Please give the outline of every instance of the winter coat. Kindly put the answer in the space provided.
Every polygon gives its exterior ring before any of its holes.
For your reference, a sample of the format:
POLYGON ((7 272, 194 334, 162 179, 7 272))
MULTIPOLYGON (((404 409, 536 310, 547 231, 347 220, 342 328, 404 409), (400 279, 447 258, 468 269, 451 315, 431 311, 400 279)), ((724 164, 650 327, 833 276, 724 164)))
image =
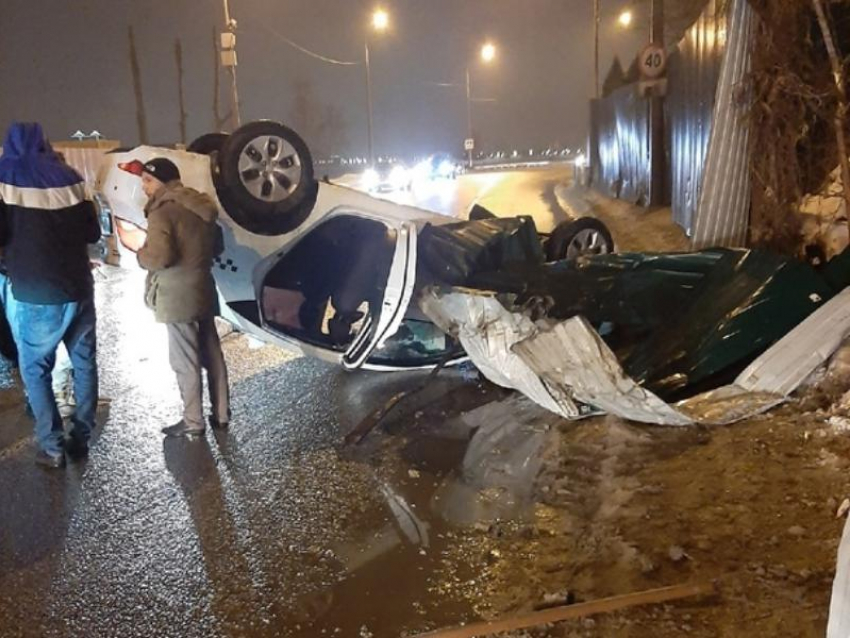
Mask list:
POLYGON ((87 244, 100 240, 101 230, 93 203, 87 199, 83 178, 55 154, 46 139, 40 125, 33 123, 14 123, 9 129, 0 160, 0 246, 4 247, 4 260, 15 298, 26 303, 52 305, 81 301, 92 297, 93 291, 87 244))
POLYGON ((139 264, 148 272, 145 296, 147 305, 154 310, 157 321, 163 323, 190 323, 214 316, 219 311, 214 280, 211 273, 212 261, 218 248, 220 231, 216 222, 218 213, 216 204, 211 198, 174 180, 158 191, 149 201, 145 209, 148 225, 146 242, 138 253, 139 264))

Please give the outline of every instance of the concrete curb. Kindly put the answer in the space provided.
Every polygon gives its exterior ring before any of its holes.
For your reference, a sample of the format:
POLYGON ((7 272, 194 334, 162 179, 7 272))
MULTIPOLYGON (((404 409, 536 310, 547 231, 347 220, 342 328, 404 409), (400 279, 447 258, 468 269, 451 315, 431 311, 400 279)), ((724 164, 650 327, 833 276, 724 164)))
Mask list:
POLYGON ((595 217, 593 209, 587 198, 588 189, 582 186, 562 184, 555 187, 555 195, 560 206, 571 219, 577 219, 583 217, 595 217))

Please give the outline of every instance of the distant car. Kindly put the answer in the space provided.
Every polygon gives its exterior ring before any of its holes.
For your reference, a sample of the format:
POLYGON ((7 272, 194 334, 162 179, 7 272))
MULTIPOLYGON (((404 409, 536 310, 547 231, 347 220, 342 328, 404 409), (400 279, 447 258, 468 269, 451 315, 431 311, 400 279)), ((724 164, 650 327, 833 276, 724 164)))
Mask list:
MULTIPOLYGON (((223 318, 241 331, 291 350, 353 368, 393 370, 431 367, 448 357, 463 358, 454 341, 431 323, 412 301, 417 280, 420 235, 428 228, 458 223, 457 219, 376 198, 361 191, 314 180, 312 159, 306 145, 294 131, 273 121, 247 123, 229 136, 216 134, 200 138, 185 151, 147 146, 107 155, 95 185, 102 207, 108 207, 125 248, 137 248, 146 225, 140 175, 143 163, 155 157, 168 157, 178 166, 184 183, 217 199, 225 249, 215 260, 213 271, 221 304, 223 318)), ((549 237, 541 237, 549 259, 565 257, 568 249, 564 226, 549 237)), ((614 246, 592 243, 595 250, 609 252, 614 246)), ((600 223, 599 228, 610 241, 610 236, 600 223)), ((481 208, 475 216, 489 216, 481 208)))
POLYGON ((463 164, 448 154, 434 154, 417 164, 414 169, 415 179, 418 181, 432 181, 442 179, 456 179, 463 171, 463 164))
POLYGON ((404 165, 400 163, 381 163, 373 167, 367 168, 362 175, 362 183, 363 189, 370 193, 381 192, 391 192, 405 190, 409 190, 412 185, 412 177, 408 168, 404 165))

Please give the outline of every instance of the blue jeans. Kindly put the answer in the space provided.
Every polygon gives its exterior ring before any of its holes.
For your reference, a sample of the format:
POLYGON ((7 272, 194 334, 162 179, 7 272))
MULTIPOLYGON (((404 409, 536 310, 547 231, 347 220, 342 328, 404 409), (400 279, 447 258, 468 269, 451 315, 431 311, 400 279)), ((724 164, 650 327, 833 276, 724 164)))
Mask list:
POLYGON ((98 395, 98 375, 96 357, 96 314, 93 298, 84 301, 53 305, 31 304, 17 300, 15 315, 21 373, 35 418, 35 436, 40 449, 54 456, 62 454, 63 424, 56 405, 51 375, 56 359, 56 350, 61 341, 66 345, 73 366, 77 408, 71 419, 73 426, 71 435, 81 442, 87 442, 94 426, 98 395))

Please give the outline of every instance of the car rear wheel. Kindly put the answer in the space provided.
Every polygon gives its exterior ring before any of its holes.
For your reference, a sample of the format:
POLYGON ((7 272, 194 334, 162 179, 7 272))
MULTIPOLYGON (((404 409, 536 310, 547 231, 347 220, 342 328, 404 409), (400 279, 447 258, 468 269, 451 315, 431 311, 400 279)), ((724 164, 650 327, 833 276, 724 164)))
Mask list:
POLYGON ((226 210, 236 222, 251 232, 264 235, 279 235, 293 230, 309 215, 315 202, 317 184, 314 178, 312 157, 306 144, 295 132, 279 123, 268 121, 259 121, 244 125, 228 137, 218 154, 219 180, 219 192, 226 210))
POLYGON ((614 252, 614 242, 610 232, 602 222, 592 217, 586 217, 576 220, 559 224, 552 233, 546 246, 546 253, 547 261, 571 260, 581 256, 607 254, 614 252))
POLYGON ((207 133, 197 138, 188 145, 187 150, 189 152, 205 155, 210 155, 215 152, 220 152, 229 135, 225 133, 207 133))

